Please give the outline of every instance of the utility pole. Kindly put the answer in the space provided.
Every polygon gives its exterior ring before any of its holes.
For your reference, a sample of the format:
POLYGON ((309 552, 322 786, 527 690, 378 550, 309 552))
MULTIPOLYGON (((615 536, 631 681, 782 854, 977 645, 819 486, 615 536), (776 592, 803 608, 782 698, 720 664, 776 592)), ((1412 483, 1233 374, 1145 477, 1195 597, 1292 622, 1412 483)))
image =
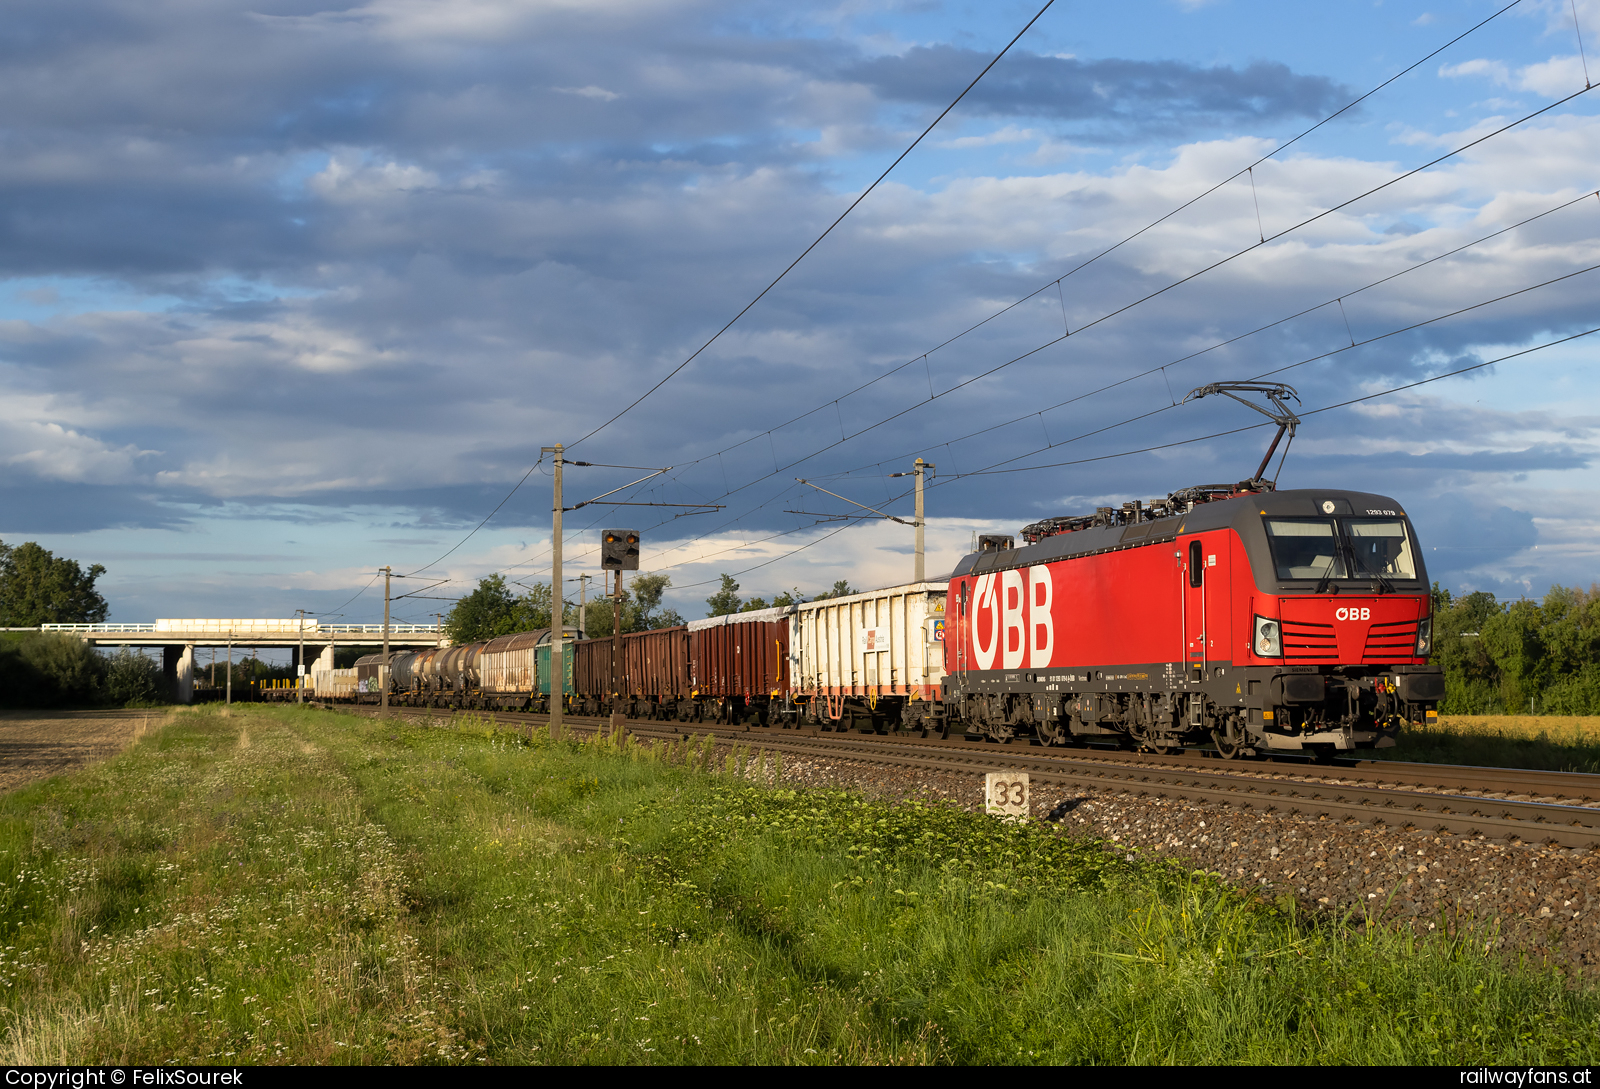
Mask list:
POLYGON ((554 447, 541 449, 554 455, 552 555, 552 620, 553 638, 551 643, 550 734, 553 739, 560 736, 564 696, 564 667, 563 658, 564 616, 562 588, 562 527, 563 505, 562 474, 564 445, 558 443, 554 447))
MULTIPOLYGON (((890 474, 891 478, 913 475, 915 479, 915 503, 913 524, 915 533, 914 562, 914 582, 919 583, 925 581, 925 557, 924 536, 925 522, 924 491, 925 477, 932 474, 936 467, 933 463, 929 463, 918 457, 911 472, 890 474)), ((859 506, 864 506, 849 500, 845 500, 859 506)))
POLYGON ((637 530, 603 530, 601 536, 601 569, 617 572, 613 592, 613 632, 611 666, 611 681, 612 703, 611 726, 613 736, 621 737, 619 732, 625 730, 625 718, 621 710, 621 688, 622 654, 620 636, 620 623, 622 570, 638 570, 640 536, 637 530))
POLYGON ((379 673, 381 690, 381 714, 386 716, 388 709, 389 687, 390 621, 390 584, 392 576, 392 568, 388 565, 383 569, 385 576, 385 596, 382 656, 379 673))
POLYGON ((924 489, 925 472, 934 468, 919 457, 915 464, 915 546, 914 581, 918 583, 925 581, 925 543, 924 538, 925 526, 924 489))
POLYGON ((226 680, 226 686, 225 705, 231 707, 231 631, 228 636, 227 649, 226 680))
POLYGON ((620 709, 621 702, 620 683, 621 659, 620 626, 621 593, 622 571, 617 570, 615 574, 613 610, 614 624, 611 663, 611 685, 613 694, 611 724, 613 735, 624 728, 624 718, 620 709))
POLYGON ((305 650, 304 637, 304 625, 305 609, 299 609, 299 639, 298 662, 297 691, 297 703, 304 703, 304 680, 306 672, 304 657, 305 650))

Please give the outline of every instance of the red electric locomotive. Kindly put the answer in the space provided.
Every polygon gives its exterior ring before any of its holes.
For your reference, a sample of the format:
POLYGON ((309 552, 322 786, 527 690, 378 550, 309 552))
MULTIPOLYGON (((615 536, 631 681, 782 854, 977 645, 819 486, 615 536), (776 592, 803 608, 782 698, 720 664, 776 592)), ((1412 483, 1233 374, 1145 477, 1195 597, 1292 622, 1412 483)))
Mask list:
POLYGON ((1427 664, 1431 640, 1429 582, 1410 522, 1394 499, 1360 493, 1305 490, 1236 493, 1207 488, 1200 503, 1104 510, 1085 527, 1029 526, 1032 533, 1054 531, 1019 549, 989 537, 990 549, 964 558, 951 577, 947 607, 945 714, 969 733, 999 739, 1030 733, 1047 745, 1109 733, 1159 752, 1209 740, 1226 756, 1265 750, 1304 749, 1330 756, 1334 751, 1390 745, 1402 724, 1430 719, 1444 692, 1442 671, 1427 664))
POLYGON ((945 708, 947 728, 997 740, 1030 735, 1047 745, 1110 735, 1158 752, 1209 741, 1226 757, 1272 750, 1305 750, 1325 758, 1340 750, 1389 746, 1402 725, 1430 720, 1445 692, 1442 671, 1427 662, 1432 647, 1429 584, 1415 533, 1399 502, 1384 496, 1342 491, 1278 491, 1258 474, 1241 484, 1188 489, 1150 506, 1134 503, 1081 518, 1054 518, 1026 527, 1021 549, 1008 537, 985 537, 983 550, 965 558, 952 574, 947 601, 945 708))

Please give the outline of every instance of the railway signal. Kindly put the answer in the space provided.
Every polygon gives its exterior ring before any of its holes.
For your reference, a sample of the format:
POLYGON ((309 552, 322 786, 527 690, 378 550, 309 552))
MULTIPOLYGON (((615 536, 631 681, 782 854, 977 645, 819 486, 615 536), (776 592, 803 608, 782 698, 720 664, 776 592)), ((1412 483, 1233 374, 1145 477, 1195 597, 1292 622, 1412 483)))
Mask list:
POLYGON ((611 724, 614 732, 624 728, 624 718, 617 708, 620 700, 621 636, 620 627, 622 570, 639 570, 639 550, 640 536, 638 530, 610 529, 602 532, 601 567, 614 572, 613 617, 614 625, 611 670, 611 685, 613 705, 611 724))
POLYGON ((619 571, 639 569, 639 550, 640 536, 638 530, 610 529, 602 532, 601 566, 605 570, 619 571))

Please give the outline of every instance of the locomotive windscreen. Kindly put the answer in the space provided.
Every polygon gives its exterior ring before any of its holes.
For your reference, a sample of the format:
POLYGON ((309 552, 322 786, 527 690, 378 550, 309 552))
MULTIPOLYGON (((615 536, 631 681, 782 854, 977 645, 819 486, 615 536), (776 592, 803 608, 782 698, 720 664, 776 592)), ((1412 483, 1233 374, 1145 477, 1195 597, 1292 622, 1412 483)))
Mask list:
POLYGON ((1279 579, 1348 578, 1338 544, 1333 520, 1266 519, 1265 523, 1279 579))
POLYGON ((1418 577, 1405 521, 1393 518, 1302 519, 1265 518, 1265 525, 1279 579, 1341 579, 1378 577, 1409 580, 1418 577))
POLYGON ((1375 575, 1397 579, 1413 579, 1417 577, 1410 543, 1403 520, 1395 519, 1347 519, 1344 524, 1350 536, 1356 577, 1375 575))

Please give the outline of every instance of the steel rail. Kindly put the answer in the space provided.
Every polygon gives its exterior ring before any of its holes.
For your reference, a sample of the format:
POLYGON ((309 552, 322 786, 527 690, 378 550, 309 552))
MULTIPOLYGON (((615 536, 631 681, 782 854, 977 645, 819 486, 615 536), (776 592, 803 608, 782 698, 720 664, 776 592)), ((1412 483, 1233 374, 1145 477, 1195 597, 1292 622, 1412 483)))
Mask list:
MULTIPOLYGON (((1351 819, 1363 822, 1589 848, 1600 846, 1600 809, 1530 801, 1424 792, 1384 786, 1255 774, 1243 769, 1204 768, 1182 759, 1135 760, 1025 752, 1012 746, 902 741, 896 745, 861 737, 824 741, 818 732, 773 731, 715 724, 684 724, 635 720, 628 730, 640 737, 673 741, 709 734, 722 740, 801 755, 968 774, 1004 768, 1026 770, 1040 781, 1119 793, 1206 802, 1242 809, 1308 817, 1351 819)), ((474 711, 493 720, 529 730, 544 723, 526 713, 474 711)), ((575 732, 592 733, 604 729, 606 719, 566 719, 575 732)), ((459 711, 431 708, 400 708, 429 717, 454 717, 459 711)), ((1315 769, 1333 773, 1350 769, 1315 769)))
MULTIPOLYGON (((1046 758, 1104 762, 1119 765, 1147 765, 1193 768, 1198 765, 1239 776, 1247 775, 1271 779, 1298 778, 1310 781, 1342 782, 1361 780, 1400 787, 1440 790, 1467 790, 1490 795, 1513 793, 1536 794, 1543 797, 1600 805, 1600 774, 1375 760, 1350 761, 1324 765, 1296 756, 1275 756, 1265 761, 1247 760, 1221 762, 1208 750, 1191 750, 1182 754, 1152 754, 1112 748, 1041 747, 1024 738, 1009 744, 903 734, 870 734, 850 732, 849 737, 874 744, 903 744, 971 749, 993 755, 998 751, 1046 758)), ((722 729, 750 732, 752 727, 700 724, 707 732, 722 729)), ((829 732, 814 725, 797 728, 805 736, 829 732)), ((654 721, 630 718, 630 723, 654 721)), ((779 727, 754 727, 762 731, 779 727)), ((494 712, 521 715, 525 712, 494 712)))

